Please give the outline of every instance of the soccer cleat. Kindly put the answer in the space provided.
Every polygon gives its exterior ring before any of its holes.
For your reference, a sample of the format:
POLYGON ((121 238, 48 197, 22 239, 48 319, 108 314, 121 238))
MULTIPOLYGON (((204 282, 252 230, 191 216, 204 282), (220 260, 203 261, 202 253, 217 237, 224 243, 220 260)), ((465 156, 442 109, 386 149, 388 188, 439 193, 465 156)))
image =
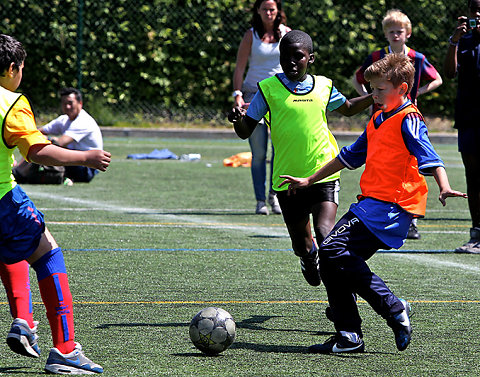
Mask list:
POLYGON ((265 203, 265 201, 257 201, 256 209, 255 213, 257 214, 264 215, 268 215, 269 213, 268 209, 265 203))
POLYGON ((363 353, 365 348, 363 340, 355 333, 342 331, 329 338, 325 343, 312 345, 308 349, 308 353, 363 353))
POLYGON ((12 323, 10 331, 7 336, 6 340, 9 347, 12 351, 16 353, 25 356, 38 358, 40 354, 40 350, 37 343, 38 335, 36 334, 38 322, 34 321, 34 329, 30 328, 28 324, 24 319, 16 318, 12 323))
POLYGON ((66 186, 73 186, 74 182, 69 178, 68 177, 64 179, 63 184, 66 186))
POLYGON ((399 313, 395 314, 391 316, 387 319, 387 323, 392 329, 394 333, 396 345, 398 350, 401 351, 405 350, 408 346, 410 342, 411 338, 412 329, 410 321, 410 314, 411 308, 409 303, 405 299, 400 299, 405 309, 399 313))
POLYGON ((473 254, 480 254, 480 242, 472 243, 473 242, 469 242, 460 247, 455 250, 456 253, 473 254))
POLYGON ((310 285, 314 286, 318 286, 321 284, 320 271, 318 251, 315 246, 307 256, 300 257, 300 261, 302 273, 305 279, 310 285))
POLYGON ((270 193, 268 198, 268 202, 272 208, 272 212, 275 214, 282 214, 282 211, 278 201, 277 197, 275 193, 270 193))
POLYGON ((458 247, 455 251, 457 253, 478 254, 480 254, 480 228, 471 228, 470 231, 470 240, 462 246, 458 247))
POLYGON ((75 349, 68 354, 63 354, 56 348, 52 348, 46 363, 45 370, 47 373, 58 374, 88 374, 103 373, 103 368, 99 365, 93 362, 85 356, 79 343, 75 343, 75 349))
POLYGON ((419 233, 416 225, 412 222, 409 227, 409 229, 407 235, 407 239, 412 239, 417 240, 421 238, 421 237, 420 233, 419 233))

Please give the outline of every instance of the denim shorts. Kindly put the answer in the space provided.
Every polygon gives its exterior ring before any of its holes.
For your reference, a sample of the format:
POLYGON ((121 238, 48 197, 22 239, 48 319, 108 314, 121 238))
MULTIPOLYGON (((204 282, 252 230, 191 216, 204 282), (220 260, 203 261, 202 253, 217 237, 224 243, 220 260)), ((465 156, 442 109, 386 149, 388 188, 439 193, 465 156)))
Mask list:
POLYGON ((43 213, 37 210, 34 204, 20 186, 17 185, 0 199, 0 260, 7 264, 15 263, 26 259, 31 256, 38 247, 41 237, 45 230, 45 226, 43 213))

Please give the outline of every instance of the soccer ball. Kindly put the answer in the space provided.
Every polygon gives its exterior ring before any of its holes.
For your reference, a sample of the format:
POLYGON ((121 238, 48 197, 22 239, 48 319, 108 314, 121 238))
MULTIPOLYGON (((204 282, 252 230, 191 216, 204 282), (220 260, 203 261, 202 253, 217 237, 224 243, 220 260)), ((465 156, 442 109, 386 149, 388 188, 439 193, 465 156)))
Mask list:
POLYGON ((236 333, 236 325, 231 315, 226 311, 220 308, 213 307, 209 307, 203 309, 194 316, 190 324, 189 331, 190 338, 196 348, 208 355, 213 355, 221 353, 231 346, 234 341, 236 333))

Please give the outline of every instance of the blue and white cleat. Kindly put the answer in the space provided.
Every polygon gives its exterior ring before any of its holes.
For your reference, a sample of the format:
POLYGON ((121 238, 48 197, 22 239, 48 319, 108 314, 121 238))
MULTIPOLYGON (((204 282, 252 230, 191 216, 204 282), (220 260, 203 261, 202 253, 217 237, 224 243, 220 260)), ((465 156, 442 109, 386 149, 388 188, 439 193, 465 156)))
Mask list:
POLYGON ((52 348, 46 363, 45 370, 47 373, 58 374, 90 374, 103 373, 103 368, 99 365, 93 362, 85 356, 79 343, 75 343, 75 349, 68 354, 63 354, 56 348, 52 348))
POLYGON ((403 299, 399 299, 402 303, 404 307, 403 311, 392 316, 387 319, 387 323, 392 329, 394 333, 396 345, 398 350, 401 351, 405 350, 408 346, 410 342, 411 338, 412 328, 410 321, 410 316, 411 306, 407 301, 403 299))
POLYGON ((40 354, 40 350, 36 340, 38 340, 37 329, 38 322, 34 322, 34 329, 30 328, 26 320, 20 318, 16 318, 12 323, 10 331, 7 336, 6 342, 10 349, 14 352, 21 355, 31 357, 38 358, 40 354))

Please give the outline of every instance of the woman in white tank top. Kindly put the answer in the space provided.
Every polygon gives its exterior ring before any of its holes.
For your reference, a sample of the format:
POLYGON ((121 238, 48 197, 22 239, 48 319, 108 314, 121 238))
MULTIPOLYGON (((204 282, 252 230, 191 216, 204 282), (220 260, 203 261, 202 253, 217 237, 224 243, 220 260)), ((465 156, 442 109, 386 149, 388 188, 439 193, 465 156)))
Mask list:
MULTIPOLYGON (((234 90, 233 95, 236 106, 247 108, 249 103, 257 91, 257 82, 274 75, 282 71, 279 60, 279 40, 291 29, 285 26, 286 18, 282 8, 281 0, 256 0, 252 9, 251 28, 246 31, 239 46, 237 55, 236 66, 233 77, 233 84, 234 90), (248 62, 248 69, 245 80, 243 78, 248 62)), ((268 215, 269 211, 266 205, 267 166, 268 134, 268 128, 263 121, 257 125, 249 139, 252 155, 252 177, 255 195, 257 200, 256 213, 268 215)), ((272 189, 271 168, 268 189, 269 193, 268 202, 271 206, 273 213, 280 214, 281 212, 276 196, 272 189)), ((272 164, 274 158, 272 146, 272 164)))

